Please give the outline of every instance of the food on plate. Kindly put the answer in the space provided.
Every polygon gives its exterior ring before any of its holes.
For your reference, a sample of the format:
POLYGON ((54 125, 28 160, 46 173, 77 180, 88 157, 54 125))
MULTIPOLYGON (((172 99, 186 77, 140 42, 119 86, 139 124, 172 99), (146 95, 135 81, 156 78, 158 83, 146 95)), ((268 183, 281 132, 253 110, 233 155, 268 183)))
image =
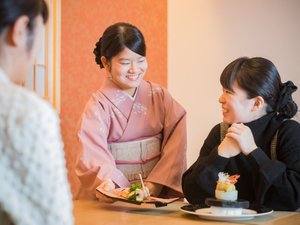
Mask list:
POLYGON ((141 187, 141 185, 136 183, 133 183, 130 188, 126 188, 121 191, 120 196, 127 199, 131 201, 136 201, 141 202, 147 199, 150 195, 149 191, 147 187, 141 187))
POLYGON ((218 179, 216 188, 215 193, 215 198, 208 198, 205 200, 205 204, 211 207, 211 213, 213 214, 234 216, 241 215, 242 213, 243 208, 248 208, 249 206, 249 201, 239 200, 237 200, 238 196, 238 193, 236 189, 235 184, 240 176, 239 175, 235 175, 231 176, 227 173, 220 172, 218 175, 218 179))
POLYGON ((240 176, 239 175, 235 175, 231 176, 227 173, 220 172, 218 175, 219 180, 218 178, 216 189, 215 192, 215 196, 217 199, 233 201, 237 200, 238 196, 238 193, 236 189, 235 184, 240 176))

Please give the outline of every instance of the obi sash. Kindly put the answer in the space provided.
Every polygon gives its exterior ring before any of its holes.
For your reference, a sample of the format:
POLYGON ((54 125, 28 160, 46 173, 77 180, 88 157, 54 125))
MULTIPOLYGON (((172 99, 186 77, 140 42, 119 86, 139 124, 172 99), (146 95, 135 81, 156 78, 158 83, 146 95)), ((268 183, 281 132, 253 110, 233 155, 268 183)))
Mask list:
POLYGON ((113 143, 109 144, 108 149, 112 154, 115 160, 117 168, 122 172, 129 181, 139 180, 139 174, 142 174, 143 179, 147 178, 150 173, 160 158, 161 152, 161 140, 158 138, 152 137, 154 138, 150 138, 138 141, 127 142, 117 143, 113 143))

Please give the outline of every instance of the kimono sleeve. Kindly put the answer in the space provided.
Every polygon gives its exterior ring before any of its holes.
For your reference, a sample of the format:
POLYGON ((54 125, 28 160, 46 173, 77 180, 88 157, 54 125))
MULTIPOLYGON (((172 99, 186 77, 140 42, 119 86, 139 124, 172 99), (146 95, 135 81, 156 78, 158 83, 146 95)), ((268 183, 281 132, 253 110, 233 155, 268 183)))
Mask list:
POLYGON ((81 182, 83 188, 94 194, 95 192, 95 188, 102 182, 100 181, 108 178, 112 179, 119 187, 125 187, 129 185, 128 181, 122 173, 116 167, 115 161, 112 155, 108 149, 108 143, 107 141, 109 132, 110 120, 109 110, 105 110, 103 105, 98 98, 93 97, 87 104, 81 119, 80 126, 78 134, 81 150, 80 156, 77 163, 76 169, 76 173, 81 182))
POLYGON ((183 173, 186 169, 186 146, 187 142, 186 138, 186 112, 180 104, 174 100, 167 90, 163 89, 164 119, 163 136, 161 153, 161 157, 159 161, 153 169, 149 175, 147 179, 148 181, 161 184, 179 193, 182 193, 181 182, 181 178, 183 173), (165 176, 161 176, 162 173, 165 176))

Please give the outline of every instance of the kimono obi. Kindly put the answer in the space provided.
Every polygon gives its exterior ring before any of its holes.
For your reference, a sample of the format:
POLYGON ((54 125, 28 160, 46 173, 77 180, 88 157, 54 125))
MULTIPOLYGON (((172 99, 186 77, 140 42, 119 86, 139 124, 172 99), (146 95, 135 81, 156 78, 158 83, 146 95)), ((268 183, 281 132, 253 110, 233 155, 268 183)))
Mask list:
POLYGON ((109 144, 108 149, 112 154, 115 160, 116 166, 125 176, 129 181, 139 180, 139 174, 141 174, 143 178, 147 178, 150 173, 159 160, 161 153, 161 139, 154 137, 146 139, 137 141, 117 143, 113 143, 109 144))

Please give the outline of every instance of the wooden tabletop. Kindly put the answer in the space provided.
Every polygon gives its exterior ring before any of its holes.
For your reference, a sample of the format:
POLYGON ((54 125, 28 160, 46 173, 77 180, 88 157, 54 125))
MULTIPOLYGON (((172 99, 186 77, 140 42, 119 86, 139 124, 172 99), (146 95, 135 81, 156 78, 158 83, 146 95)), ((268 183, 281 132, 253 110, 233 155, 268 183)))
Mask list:
POLYGON ((300 225, 300 212, 282 212, 276 211, 271 214, 254 218, 250 220, 225 222, 219 221, 213 221, 205 220, 196 215, 193 215, 180 211, 180 207, 186 204, 182 202, 175 202, 165 207, 156 208, 153 204, 148 204, 136 205, 123 202, 116 202, 112 204, 104 203, 97 201, 88 201, 76 200, 74 203, 74 207, 75 225, 175 225, 179 224, 190 225, 226 225, 230 224, 237 225, 253 224, 276 225, 300 225))

